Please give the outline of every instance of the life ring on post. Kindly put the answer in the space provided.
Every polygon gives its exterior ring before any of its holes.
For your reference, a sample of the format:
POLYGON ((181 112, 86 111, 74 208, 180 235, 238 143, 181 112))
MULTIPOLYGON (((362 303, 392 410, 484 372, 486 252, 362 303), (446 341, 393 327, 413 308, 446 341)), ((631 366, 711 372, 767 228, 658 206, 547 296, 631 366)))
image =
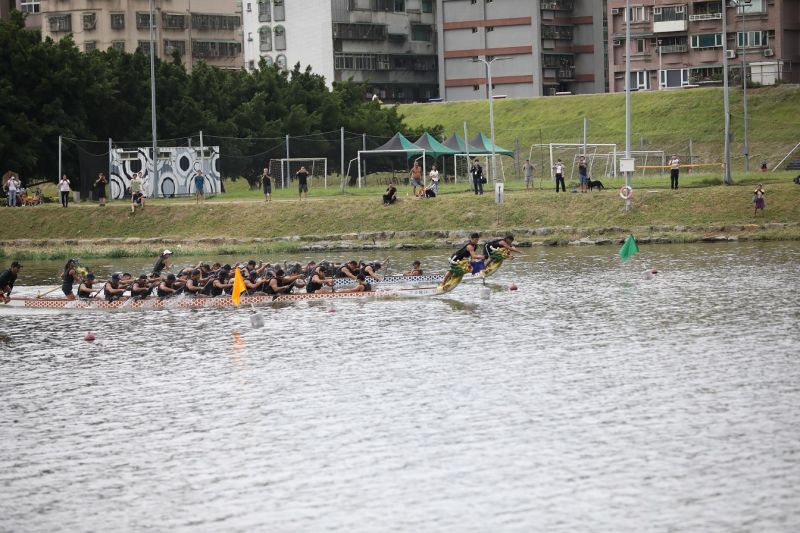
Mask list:
POLYGON ((629 200, 632 199, 633 195, 633 191, 631 187, 626 185, 627 186, 622 186, 619 190, 619 194, 621 198, 625 200, 629 200))

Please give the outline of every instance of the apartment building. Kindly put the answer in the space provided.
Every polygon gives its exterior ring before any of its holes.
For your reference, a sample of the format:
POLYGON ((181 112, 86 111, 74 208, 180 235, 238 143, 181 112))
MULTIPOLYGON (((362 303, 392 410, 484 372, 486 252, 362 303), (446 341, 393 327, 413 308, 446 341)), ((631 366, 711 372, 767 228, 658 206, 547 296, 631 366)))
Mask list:
POLYGON ((611 91, 625 91, 625 54, 628 49, 631 55, 631 88, 637 90, 652 90, 692 86, 713 83, 721 83, 723 76, 723 39, 727 41, 729 71, 740 84, 743 69, 751 81, 767 85, 781 81, 800 82, 800 3, 796 0, 727 0, 725 9, 722 0, 685 1, 653 0, 632 2, 630 13, 626 13, 625 0, 608 0, 609 42, 609 75, 611 91), (629 19, 631 26, 631 43, 628 47, 625 42, 626 24, 629 19), (722 32, 722 16, 726 17, 727 35, 722 32))
POLYGON ((41 0, 0 0, 0 19, 8 19, 12 10, 17 10, 26 14, 26 27, 33 29, 41 29, 41 16, 40 12, 41 6, 41 0))
POLYGON ((472 58, 496 58, 491 67, 493 94, 511 97, 528 97, 566 93, 596 93, 606 91, 606 49, 604 0, 437 0, 437 20, 439 47, 442 59, 439 66, 440 92, 446 100, 462 100, 488 97, 488 67, 472 58))
POLYGON ((291 69, 299 62, 302 70, 310 64, 316 74, 323 75, 329 85, 334 80, 333 57, 333 42, 330 0, 304 0, 300 3, 296 0, 244 0, 242 4, 244 36, 244 54, 245 66, 250 70, 257 68, 262 56, 268 65, 276 64, 284 69, 291 69))
MULTIPOLYGON (((236 0, 156 0, 154 9, 156 54, 160 58, 168 58, 177 53, 190 70, 195 61, 203 60, 212 65, 224 68, 243 68, 241 7, 236 0)), ((139 48, 146 52, 150 49, 150 0, 110 0, 99 2, 95 0, 41 0, 42 36, 58 40, 67 35, 72 35, 78 47, 83 51, 113 48, 121 51, 132 52, 139 48)))
POLYGON ((368 83, 368 94, 386 102, 399 102, 426 101, 439 96, 437 46, 435 26, 435 0, 331 0, 332 10, 332 40, 335 82, 349 80, 368 83))

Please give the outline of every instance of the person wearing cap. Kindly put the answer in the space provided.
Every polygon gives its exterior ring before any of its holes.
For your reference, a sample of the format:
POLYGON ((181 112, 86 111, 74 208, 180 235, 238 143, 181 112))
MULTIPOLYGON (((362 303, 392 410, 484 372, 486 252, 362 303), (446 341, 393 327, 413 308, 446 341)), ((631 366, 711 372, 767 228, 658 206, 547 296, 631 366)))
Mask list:
POLYGON ((112 302, 120 299, 123 295, 126 289, 121 286, 121 273, 113 273, 110 280, 107 281, 104 287, 104 293, 106 301, 112 302))
POLYGON ((172 254, 172 253, 169 249, 165 249, 156 261, 153 268, 152 275, 156 277, 160 276, 163 270, 169 270, 170 266, 168 260, 172 254))
POLYGON ((95 297, 93 285, 95 281, 95 276, 93 272, 89 272, 86 276, 83 282, 80 284, 77 292, 80 299, 89 299, 95 297))
POLYGON ((142 273, 133 283, 130 289, 131 297, 135 299, 145 299, 151 294, 153 287, 146 274, 142 273))
POLYGON ((173 296, 181 289, 183 285, 178 283, 176 276, 170 272, 163 281, 161 281, 157 287, 157 296, 162 299, 173 296))
POLYGON ((74 300, 76 297, 72 290, 75 283, 81 283, 82 279, 76 269, 78 264, 78 260, 74 258, 70 258, 65 265, 61 275, 62 283, 62 291, 66 299, 70 300, 74 300))
POLYGON ((4 303, 8 303, 11 298, 11 293, 19 271, 23 266, 17 261, 13 261, 8 269, 0 273, 0 296, 2 296, 4 303))

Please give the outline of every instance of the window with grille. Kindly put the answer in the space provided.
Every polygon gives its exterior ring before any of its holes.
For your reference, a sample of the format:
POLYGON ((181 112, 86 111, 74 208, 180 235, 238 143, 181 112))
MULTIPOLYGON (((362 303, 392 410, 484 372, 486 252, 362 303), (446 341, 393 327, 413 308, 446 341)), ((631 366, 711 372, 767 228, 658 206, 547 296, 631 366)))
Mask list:
POLYGON ((170 57, 177 51, 179 56, 183 57, 186 53, 186 44, 184 40, 164 40, 164 52, 165 56, 170 57))
POLYGON ((90 31, 96 29, 96 13, 84 13, 82 17, 83 29, 90 31))
POLYGON ((93 51, 97 49, 97 45, 96 41, 85 41, 84 44, 84 52, 89 52, 93 51))
MULTIPOLYGON (((137 29, 150 29, 150 13, 144 12, 136 12, 136 25, 137 29)), ((153 20, 153 27, 156 28, 156 22, 157 21, 153 20)))
POLYGON ((282 54, 279 54, 276 59, 276 63, 277 67, 283 70, 288 70, 288 64, 286 56, 282 54))
POLYGON ((241 24, 240 18, 237 16, 210 14, 192 13, 192 28, 202 30, 232 30, 238 28, 241 24))
POLYGON ((241 43, 232 41, 204 41, 194 40, 192 43, 192 53, 194 57, 204 58, 227 57, 237 57, 241 52, 241 43))
POLYGON ((273 0, 273 13, 275 21, 285 21, 285 11, 284 0, 273 0))
POLYGON ((40 0, 22 0, 20 3, 20 11, 24 13, 40 13, 40 0))
POLYGON ((112 41, 111 46, 112 49, 119 52, 125 52, 125 41, 112 41))
POLYGON ((262 26, 259 31, 260 51, 272 51, 272 34, 270 26, 262 26))
POLYGON ((430 42, 432 38, 432 30, 431 26, 427 25, 412 25, 412 41, 419 41, 430 42))
POLYGON ((110 16, 111 28, 114 30, 121 30, 125 28, 125 14, 119 13, 121 14, 111 14, 110 16))
POLYGON ((284 27, 280 25, 274 28, 275 50, 286 50, 286 32, 284 27))
POLYGON ((71 14, 65 14, 61 15, 57 15, 48 17, 49 30, 54 33, 59 32, 68 32, 72 30, 71 25, 71 14))
POLYGON ((150 55, 150 41, 148 40, 139 40, 137 44, 137 48, 143 53, 146 55, 150 55))
POLYGON ((335 39, 358 40, 369 40, 382 41, 387 39, 387 25, 363 23, 334 23, 333 28, 333 35, 335 39))
POLYGON ((747 32, 737 32, 737 44, 739 48, 758 47, 767 46, 768 42, 769 33, 765 31, 751 31, 747 32))
POLYGON ((182 14, 166 13, 162 13, 162 19, 163 27, 166 29, 177 29, 182 30, 186 29, 187 24, 186 23, 187 19, 186 15, 182 14))
POLYGON ((268 0, 262 0, 258 2, 258 18, 259 22, 271 22, 271 2, 268 0))

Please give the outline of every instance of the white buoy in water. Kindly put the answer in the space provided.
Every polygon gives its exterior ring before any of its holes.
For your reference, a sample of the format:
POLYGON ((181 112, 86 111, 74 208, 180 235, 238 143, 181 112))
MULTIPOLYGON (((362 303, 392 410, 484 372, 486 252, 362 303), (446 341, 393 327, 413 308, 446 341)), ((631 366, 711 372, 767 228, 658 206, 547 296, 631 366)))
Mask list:
POLYGON ((482 287, 479 292, 480 297, 484 299, 489 299, 491 294, 491 290, 487 287, 482 287))
POLYGON ((252 327, 256 328, 260 328, 264 326, 264 320, 262 315, 258 313, 255 313, 250 315, 250 322, 252 327))

